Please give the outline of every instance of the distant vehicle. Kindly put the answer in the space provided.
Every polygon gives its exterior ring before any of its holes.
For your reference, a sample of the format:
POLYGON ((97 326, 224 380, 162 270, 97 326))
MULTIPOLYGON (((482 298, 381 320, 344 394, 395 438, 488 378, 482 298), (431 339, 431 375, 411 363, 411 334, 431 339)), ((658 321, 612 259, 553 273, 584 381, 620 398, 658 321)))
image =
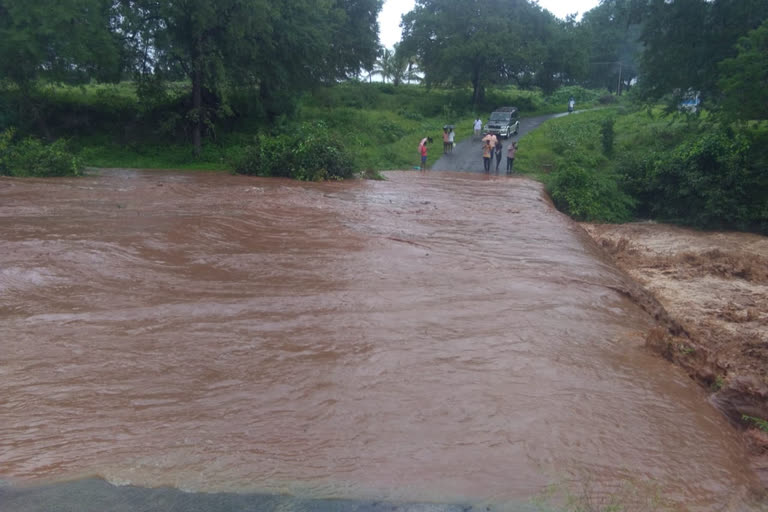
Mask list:
POLYGON ((492 112, 486 127, 488 133, 494 134, 503 138, 507 138, 518 133, 519 127, 519 115, 517 107, 501 107, 492 112))
POLYGON ((699 93, 695 91, 687 91, 683 96, 681 101, 679 105, 679 110, 688 112, 696 113, 700 107, 701 102, 699 93))

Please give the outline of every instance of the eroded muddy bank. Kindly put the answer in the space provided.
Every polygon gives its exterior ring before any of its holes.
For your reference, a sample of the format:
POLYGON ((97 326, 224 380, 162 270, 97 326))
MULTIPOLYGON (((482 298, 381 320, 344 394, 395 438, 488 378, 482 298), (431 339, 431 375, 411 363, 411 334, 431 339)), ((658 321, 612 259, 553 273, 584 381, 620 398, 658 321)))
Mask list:
POLYGON ((768 434, 756 429, 753 421, 743 419, 744 415, 768 420, 768 238, 753 234, 718 232, 703 232, 661 224, 642 223, 622 225, 583 225, 592 237, 612 255, 618 265, 641 283, 664 306, 658 317, 661 328, 650 332, 648 344, 687 370, 691 376, 712 392, 711 402, 726 415, 735 426, 746 430, 745 438, 752 450, 754 465, 768 486, 768 434))
POLYGON ((215 174, 117 171, 75 180, 0 180, 0 332, 4 356, 0 363, 0 468, 12 480, 66 479, 99 474, 111 482, 212 492, 238 491, 402 501, 505 504, 525 500, 553 481, 587 478, 606 491, 632 478, 656 481, 664 495, 690 510, 737 509, 758 483, 740 439, 687 374, 645 348, 645 336, 657 322, 632 299, 634 283, 607 261, 581 228, 554 210, 542 195, 541 185, 527 180, 441 173, 390 173, 389 181, 307 184, 215 174))

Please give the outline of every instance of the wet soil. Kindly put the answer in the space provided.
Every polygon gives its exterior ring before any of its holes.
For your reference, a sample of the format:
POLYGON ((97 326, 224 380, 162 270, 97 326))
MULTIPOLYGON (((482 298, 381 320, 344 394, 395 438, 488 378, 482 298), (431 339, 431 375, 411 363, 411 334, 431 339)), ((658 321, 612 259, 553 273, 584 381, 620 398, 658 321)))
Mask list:
POLYGON ((689 374, 712 392, 710 399, 738 428, 750 427, 744 435, 753 452, 754 465, 768 486, 768 434, 755 428, 754 422, 742 419, 744 415, 768 419, 768 238, 747 233, 704 232, 661 224, 641 223, 621 225, 583 225, 592 237, 611 254, 617 264, 645 287, 662 304, 666 314, 660 317, 662 329, 654 331, 648 337, 649 344, 686 369, 689 374))
POLYGON ((607 493, 631 480, 651 481, 680 510, 744 510, 759 482, 739 436, 685 372, 647 348, 644 340, 657 324, 651 305, 638 302, 641 291, 578 226, 552 208, 539 184, 526 179, 439 172, 391 172, 387 181, 309 184, 219 174, 114 170, 78 179, 0 179, 0 477, 21 483, 101 476, 113 484, 177 488, 185 491, 284 494, 302 497, 507 505, 527 500, 554 481, 594 481, 596 493, 607 493))

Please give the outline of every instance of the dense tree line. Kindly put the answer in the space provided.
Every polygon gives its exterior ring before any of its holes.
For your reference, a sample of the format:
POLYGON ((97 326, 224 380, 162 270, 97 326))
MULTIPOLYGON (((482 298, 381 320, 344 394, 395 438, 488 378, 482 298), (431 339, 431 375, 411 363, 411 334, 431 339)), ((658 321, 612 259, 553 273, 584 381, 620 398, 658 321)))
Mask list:
POLYGON ((724 104, 750 118, 767 104, 765 28, 760 28, 768 17, 768 3, 764 0, 603 0, 577 23, 571 16, 561 21, 533 2, 525 0, 417 0, 415 9, 403 17, 403 47, 417 56, 427 84, 472 85, 474 103, 481 101, 486 87, 495 84, 515 84, 525 87, 535 85, 549 92, 562 85, 577 84, 602 88, 619 93, 637 83, 638 96, 649 103, 665 100, 674 108, 686 94, 700 94, 713 109, 724 104), (747 94, 749 109, 739 108, 747 94))
MULTIPOLYGON (((162 94, 164 81, 186 79, 190 85, 188 109, 183 113, 190 125, 193 143, 198 150, 206 128, 211 128, 216 118, 230 115, 228 93, 235 87, 252 87, 268 116, 274 116, 286 109, 298 92, 320 83, 327 83, 357 75, 361 68, 372 68, 378 49, 377 16, 382 4, 379 0, 155 0, 0 0, 0 78, 15 84, 26 99, 41 82, 82 83, 94 80, 136 79, 140 95, 162 94)), ((24 105, 29 115, 36 116, 33 104, 24 105)))
POLYGON ((167 94, 169 81, 189 84, 184 101, 174 105, 174 113, 198 151, 203 138, 233 115, 232 95, 246 90, 267 123, 292 110, 299 93, 316 86, 378 73, 395 84, 421 79, 429 86, 471 86, 473 105, 481 104, 488 86, 513 84, 523 88, 540 87, 546 94, 566 84, 600 88, 619 94, 634 86, 638 98, 652 104, 664 100, 674 108, 684 96, 698 92, 708 105, 736 119, 766 119, 766 25, 768 3, 764 0, 603 0, 577 22, 573 16, 560 20, 531 0, 417 0, 414 10, 402 17, 403 41, 394 51, 379 48, 377 18, 383 0, 84 0, 0 0, 0 86, 11 86, 19 95, 17 119, 33 119, 38 133, 49 136, 46 114, 33 98, 42 84, 134 81, 140 99, 149 106, 167 94))

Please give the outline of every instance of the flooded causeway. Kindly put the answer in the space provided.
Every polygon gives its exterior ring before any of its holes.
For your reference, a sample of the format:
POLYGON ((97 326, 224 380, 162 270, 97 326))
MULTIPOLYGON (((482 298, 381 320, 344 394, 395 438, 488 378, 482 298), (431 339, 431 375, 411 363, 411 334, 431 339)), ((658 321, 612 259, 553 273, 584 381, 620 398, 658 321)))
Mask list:
POLYGON ((737 504, 755 484, 737 434, 707 401, 706 395, 686 375, 642 346, 653 320, 621 292, 628 278, 605 260, 580 227, 555 210, 534 181, 449 173, 392 172, 386 181, 311 184, 219 174, 114 170, 78 179, 0 179, 0 478, 22 483, 99 476, 113 483, 173 487, 186 491, 292 493, 300 496, 505 504, 527 500, 553 481, 589 479, 605 489, 629 479, 654 480, 667 497, 695 511, 737 504))

